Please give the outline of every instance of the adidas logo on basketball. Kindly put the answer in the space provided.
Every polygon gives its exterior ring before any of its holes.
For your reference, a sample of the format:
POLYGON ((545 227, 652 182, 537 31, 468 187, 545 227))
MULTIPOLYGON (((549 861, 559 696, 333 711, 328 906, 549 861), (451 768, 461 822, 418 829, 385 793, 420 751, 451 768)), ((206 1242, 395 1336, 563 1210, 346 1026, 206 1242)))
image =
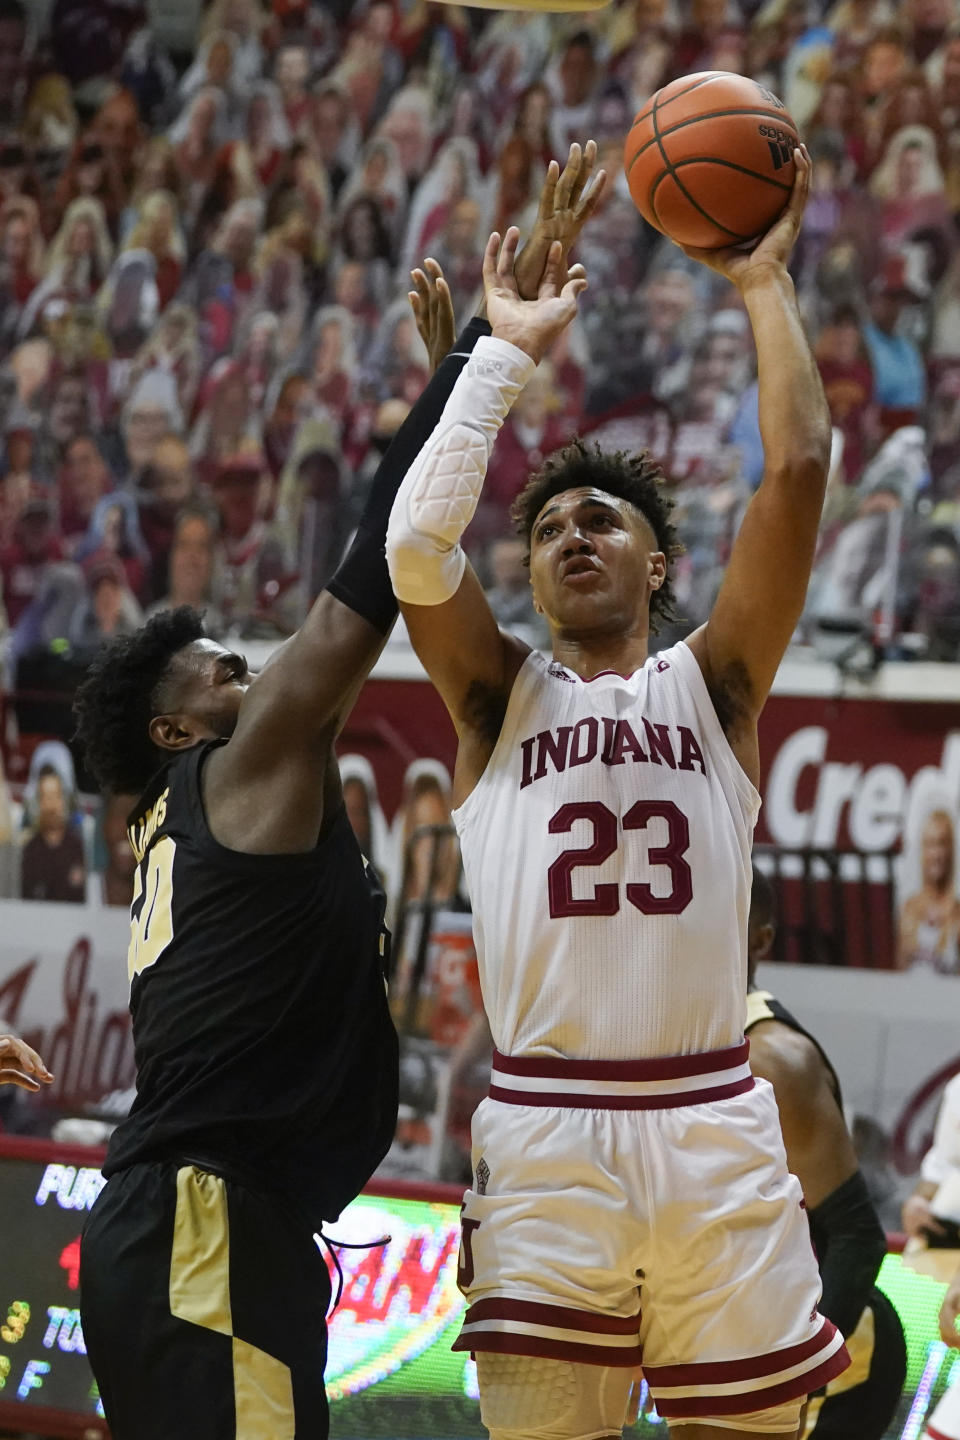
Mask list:
POLYGON ((767 142, 774 170, 778 170, 791 161, 796 142, 794 137, 781 129, 761 124, 758 128, 760 134, 767 142))

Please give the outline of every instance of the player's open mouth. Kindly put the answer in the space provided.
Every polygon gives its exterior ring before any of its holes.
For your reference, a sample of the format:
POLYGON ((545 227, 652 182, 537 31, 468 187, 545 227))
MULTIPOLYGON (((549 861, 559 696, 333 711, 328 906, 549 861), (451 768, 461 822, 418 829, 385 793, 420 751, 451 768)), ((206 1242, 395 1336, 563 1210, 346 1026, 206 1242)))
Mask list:
POLYGON ((562 583, 580 583, 600 575, 599 567, 592 562, 581 560, 567 563, 561 570, 560 578, 562 583))

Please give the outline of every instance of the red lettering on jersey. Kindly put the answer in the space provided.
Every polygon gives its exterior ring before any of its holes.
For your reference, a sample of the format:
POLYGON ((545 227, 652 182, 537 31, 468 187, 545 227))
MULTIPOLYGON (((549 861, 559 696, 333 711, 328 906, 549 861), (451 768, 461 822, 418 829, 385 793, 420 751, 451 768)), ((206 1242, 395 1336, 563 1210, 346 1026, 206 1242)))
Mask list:
POLYGON ((540 732, 537 736, 537 767, 532 779, 537 780, 546 777, 548 759, 552 761, 554 768, 558 773, 566 769, 569 743, 573 726, 560 726, 557 731, 555 739, 550 731, 540 732))
POLYGON ((678 730, 680 738, 681 750, 678 769, 691 771, 698 766, 702 774, 706 774, 704 758, 697 741, 690 729, 683 725, 679 725, 678 730))
POLYGON ((591 716, 580 720, 574 728, 569 754, 569 766, 573 766, 587 763, 595 758, 598 746, 599 725, 596 717, 591 716))
POLYGON ((643 721, 650 753, 649 757, 654 763, 659 764, 663 761, 672 769, 676 769, 676 763, 669 736, 669 726, 662 724, 651 723, 645 716, 643 721))
POLYGON ((602 758, 607 765, 619 765, 625 763, 625 758, 628 754, 634 763, 647 761, 648 757, 629 722, 625 720, 617 720, 613 742, 609 750, 602 758))
POLYGON ((533 781, 532 766, 533 749, 536 737, 530 737, 521 742, 522 764, 522 775, 520 789, 525 788, 533 781))

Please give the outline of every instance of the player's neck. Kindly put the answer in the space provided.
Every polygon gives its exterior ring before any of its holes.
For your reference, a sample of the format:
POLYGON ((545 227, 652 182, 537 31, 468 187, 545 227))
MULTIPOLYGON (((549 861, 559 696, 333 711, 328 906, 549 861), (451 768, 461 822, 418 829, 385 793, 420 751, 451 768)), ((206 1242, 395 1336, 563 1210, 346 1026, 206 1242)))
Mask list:
POLYGON ((648 656, 649 644, 648 635, 576 637, 561 633, 553 636, 553 658, 584 680, 604 672, 611 672, 629 677, 644 665, 648 656))

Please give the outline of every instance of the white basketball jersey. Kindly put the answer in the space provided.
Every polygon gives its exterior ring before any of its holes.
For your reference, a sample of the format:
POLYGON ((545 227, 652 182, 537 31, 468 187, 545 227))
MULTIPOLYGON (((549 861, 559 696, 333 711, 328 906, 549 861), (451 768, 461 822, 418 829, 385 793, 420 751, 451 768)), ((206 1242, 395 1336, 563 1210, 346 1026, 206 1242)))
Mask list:
POLYGON ((498 744, 476 788, 454 815, 472 904, 482 991, 496 1046, 504 1055, 551 1055, 577 1059, 628 1060, 722 1049, 741 1041, 745 1014, 747 925, 751 884, 751 839, 761 800, 729 748, 693 652, 682 642, 652 658, 630 678, 607 672, 588 681, 532 652, 514 683, 498 744))

